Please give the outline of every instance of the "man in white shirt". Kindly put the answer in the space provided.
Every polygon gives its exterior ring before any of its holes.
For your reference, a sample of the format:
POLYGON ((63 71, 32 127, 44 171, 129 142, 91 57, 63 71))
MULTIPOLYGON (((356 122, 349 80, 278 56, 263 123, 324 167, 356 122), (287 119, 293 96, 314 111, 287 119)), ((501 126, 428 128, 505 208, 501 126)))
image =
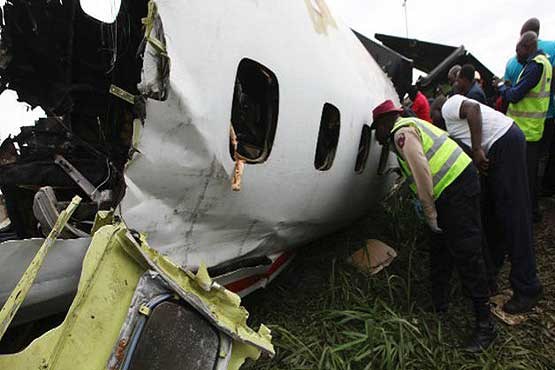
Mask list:
POLYGON ((434 124, 445 127, 450 136, 470 148, 473 161, 483 175, 482 190, 484 197, 484 229, 496 276, 502 266, 507 253, 511 262, 510 282, 514 292, 513 298, 503 307, 506 312, 513 314, 528 312, 536 305, 542 294, 543 290, 537 275, 532 230, 531 210, 526 163, 526 141, 523 133, 513 121, 503 114, 473 100, 460 95, 455 95, 446 100, 442 98, 434 103, 431 114, 434 124))

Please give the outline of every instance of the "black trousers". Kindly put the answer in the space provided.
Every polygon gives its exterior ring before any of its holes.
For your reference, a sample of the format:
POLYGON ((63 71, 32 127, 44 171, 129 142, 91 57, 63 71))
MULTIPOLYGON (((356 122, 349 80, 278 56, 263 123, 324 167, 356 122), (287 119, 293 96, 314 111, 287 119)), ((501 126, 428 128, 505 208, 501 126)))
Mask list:
POLYGON ((541 287, 537 274, 535 253, 534 248, 530 198, 526 165, 526 151, 527 145, 524 134, 514 123, 507 133, 493 144, 488 153, 490 167, 487 176, 483 177, 483 216, 485 233, 495 276, 499 273, 507 254, 511 263, 511 270, 509 278, 513 291, 517 294, 532 296, 538 293, 541 287))
POLYGON ((528 174, 529 190, 531 205, 532 214, 533 218, 537 219, 540 215, 539 205, 538 201, 539 195, 539 188, 538 184, 539 174, 539 167, 540 159, 542 148, 542 141, 536 142, 527 142, 526 149, 527 173, 528 174))
POLYGON ((545 123, 544 134, 542 140, 542 148, 543 154, 542 159, 544 162, 544 171, 540 171, 540 176, 543 176, 542 188, 546 193, 555 194, 555 142, 554 138, 555 134, 555 118, 551 118, 546 120, 545 123))
POLYGON ((438 224, 444 233, 434 235, 431 253, 431 265, 432 299, 436 309, 447 309, 450 287, 449 282, 454 266, 458 271, 463 285, 470 294, 477 320, 486 320, 489 316, 489 309, 488 304, 489 292, 486 268, 482 251, 482 233, 480 209, 480 187, 477 169, 471 164, 463 172, 442 194, 436 202, 436 207, 438 214, 438 224))

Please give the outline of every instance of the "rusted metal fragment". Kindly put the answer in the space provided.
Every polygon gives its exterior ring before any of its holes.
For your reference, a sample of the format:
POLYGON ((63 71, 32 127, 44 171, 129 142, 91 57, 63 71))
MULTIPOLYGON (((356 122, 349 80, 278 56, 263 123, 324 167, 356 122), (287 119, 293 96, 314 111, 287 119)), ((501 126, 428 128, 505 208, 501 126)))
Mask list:
POLYGON ((245 165, 245 161, 237 158, 235 163, 234 172, 232 180, 232 190, 235 191, 240 191, 241 189, 241 183, 245 165))
POLYGON ((117 364, 108 368, 110 370, 116 370, 119 366, 125 355, 125 351, 128 343, 128 338, 123 338, 119 340, 115 350, 115 358, 117 362, 117 364))

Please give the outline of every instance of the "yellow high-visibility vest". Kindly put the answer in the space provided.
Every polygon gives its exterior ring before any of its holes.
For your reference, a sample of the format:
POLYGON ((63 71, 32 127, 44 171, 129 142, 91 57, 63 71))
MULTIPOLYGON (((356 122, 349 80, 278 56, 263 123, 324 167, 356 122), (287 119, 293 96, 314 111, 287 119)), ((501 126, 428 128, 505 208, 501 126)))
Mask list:
MULTIPOLYGON (((395 124, 392 130, 391 137, 393 138, 394 133, 403 127, 413 126, 419 131, 424 153, 428 161, 430 167, 433 183, 433 196, 436 201, 442 193, 449 185, 453 183, 472 161, 468 155, 466 155, 456 142, 449 138, 447 133, 426 121, 416 118, 401 118, 395 124)), ((417 190, 412 174, 408 165, 398 153, 397 155, 399 163, 412 191, 416 194, 417 190)))
MULTIPOLYGON (((545 120, 549 106, 552 75, 552 67, 549 61, 545 55, 539 54, 532 59, 543 66, 543 70, 542 75, 536 86, 527 93, 523 99, 516 103, 511 103, 508 108, 507 115, 514 120, 523 132, 528 142, 537 142, 542 138, 543 134, 545 120)), ((519 82, 525 69, 523 69, 517 81, 519 82)))

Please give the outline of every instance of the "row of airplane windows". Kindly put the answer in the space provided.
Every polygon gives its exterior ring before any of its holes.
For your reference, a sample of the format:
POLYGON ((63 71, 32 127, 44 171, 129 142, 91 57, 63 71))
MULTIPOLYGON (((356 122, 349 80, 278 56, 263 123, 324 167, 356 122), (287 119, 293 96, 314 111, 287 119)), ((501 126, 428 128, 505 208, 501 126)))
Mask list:
MULTIPOLYGON (((230 154, 233 160, 237 154, 251 164, 262 163, 269 157, 272 147, 277 125, 279 104, 279 88, 277 78, 273 72, 261 64, 253 60, 245 58, 239 63, 234 90, 231 119, 232 127, 232 140, 230 140, 230 154)), ((314 162, 314 166, 317 170, 326 171, 332 167, 337 149, 340 131, 340 110, 332 104, 326 102, 323 107, 314 162)), ((355 172, 360 174, 364 171, 369 154, 371 139, 371 131, 369 125, 363 124, 360 142, 355 165, 355 172)))

